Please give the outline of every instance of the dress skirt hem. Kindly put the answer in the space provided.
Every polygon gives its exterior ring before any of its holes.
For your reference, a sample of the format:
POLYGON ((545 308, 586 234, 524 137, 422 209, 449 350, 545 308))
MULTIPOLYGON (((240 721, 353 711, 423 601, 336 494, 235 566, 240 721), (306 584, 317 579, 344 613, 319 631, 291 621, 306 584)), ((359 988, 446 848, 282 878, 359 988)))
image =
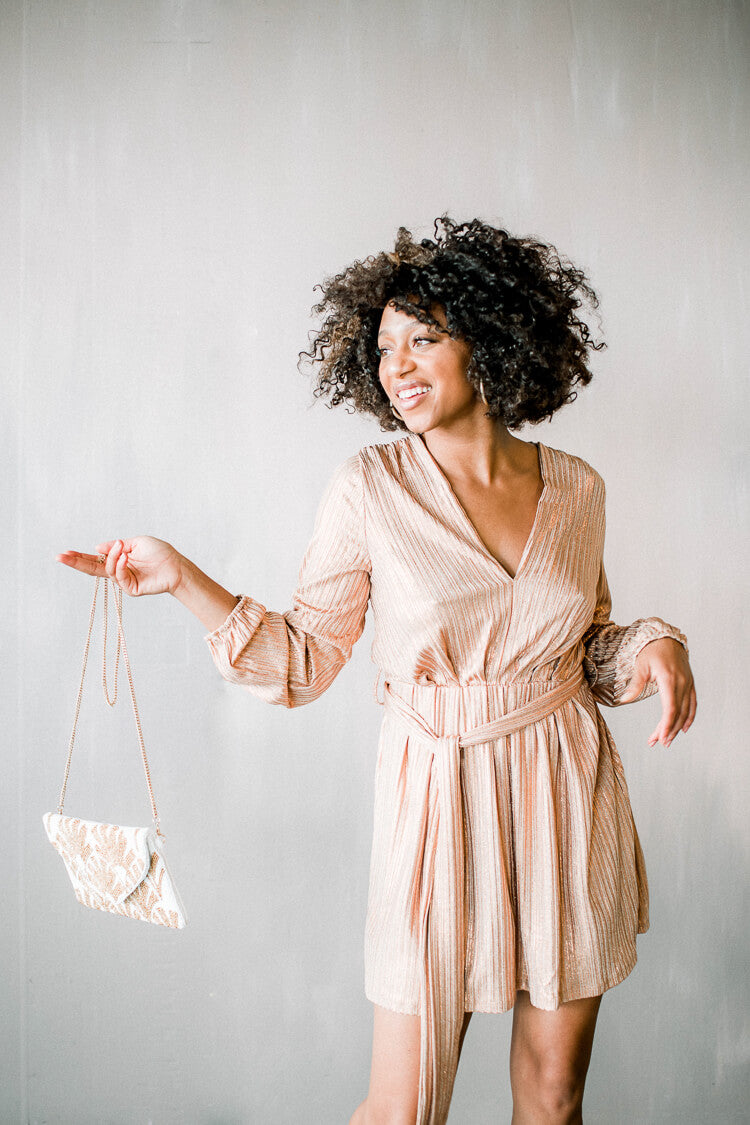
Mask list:
MULTIPOLYGON (((552 1011, 557 1010, 562 1004, 575 1000, 599 996, 622 983, 634 971, 637 961, 636 954, 592 991, 590 987, 569 988, 555 1001, 549 997, 543 997, 536 991, 531 997, 532 1006, 541 1010, 552 1011)), ((419 1000, 415 1003, 404 1000, 392 994, 388 995, 379 992, 375 989, 365 987, 365 995, 367 1000, 385 1009, 404 1015, 419 1015, 419 1000)), ((465 1000, 464 1011, 495 1015, 502 1014, 513 1009, 515 1001, 515 992, 514 999, 506 1004, 502 1000, 492 1003, 467 996, 465 1000)), ((521 979, 516 988, 516 992, 523 991, 531 992, 528 981, 521 979)))

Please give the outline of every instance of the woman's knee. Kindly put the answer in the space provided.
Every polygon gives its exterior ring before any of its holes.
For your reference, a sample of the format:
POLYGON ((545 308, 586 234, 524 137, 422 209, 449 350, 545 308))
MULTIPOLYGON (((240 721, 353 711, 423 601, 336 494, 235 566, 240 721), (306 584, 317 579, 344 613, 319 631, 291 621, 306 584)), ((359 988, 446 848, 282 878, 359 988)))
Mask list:
POLYGON ((559 1122, 574 1121, 581 1109, 586 1079, 586 1067, 567 1060, 545 1059, 534 1069, 533 1090, 533 1097, 544 1120, 559 1122))
POLYGON ((533 1008, 527 994, 519 994, 514 1017, 514 1026, 511 1047, 511 1077, 514 1105, 518 1111, 513 1120, 541 1120, 560 1123, 581 1121, 581 1108, 600 998, 596 997, 566 1003, 552 1013, 533 1008))

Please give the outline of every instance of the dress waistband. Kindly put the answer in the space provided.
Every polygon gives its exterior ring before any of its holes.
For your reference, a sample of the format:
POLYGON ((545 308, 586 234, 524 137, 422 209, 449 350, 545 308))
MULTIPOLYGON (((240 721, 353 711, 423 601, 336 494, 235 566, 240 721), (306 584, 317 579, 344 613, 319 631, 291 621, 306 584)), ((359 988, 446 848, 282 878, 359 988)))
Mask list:
POLYGON ((384 705, 393 711, 418 735, 422 735, 432 742, 450 741, 462 748, 468 748, 509 735, 534 722, 541 720, 577 693, 584 680, 583 668, 579 665, 573 674, 566 680, 553 682, 553 686, 543 691, 541 695, 495 719, 457 735, 438 735, 418 711, 392 691, 388 682, 384 683, 384 705))

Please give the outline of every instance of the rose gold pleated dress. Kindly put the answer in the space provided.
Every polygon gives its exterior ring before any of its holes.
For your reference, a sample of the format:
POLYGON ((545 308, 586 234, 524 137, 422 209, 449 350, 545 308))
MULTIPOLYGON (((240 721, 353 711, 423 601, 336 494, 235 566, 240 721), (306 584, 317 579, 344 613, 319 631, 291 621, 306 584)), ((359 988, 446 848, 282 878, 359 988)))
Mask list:
POLYGON ((341 465, 324 493, 291 609, 282 616, 246 596, 207 641, 221 674, 266 700, 290 707, 313 701, 332 683, 362 631, 368 603, 374 614, 373 660, 378 667, 384 713, 376 765, 374 827, 366 936, 366 995, 380 1006, 421 1016, 419 1125, 439 1125, 447 1120, 464 1011, 501 1012, 513 1006, 517 989, 528 989, 533 1005, 550 1010, 570 999, 597 995, 623 980, 636 961, 636 935, 649 925, 646 875, 620 758, 595 701, 617 705, 632 674, 636 655, 647 642, 666 635, 687 644, 679 630, 654 617, 621 628, 610 621, 610 597, 602 562, 605 524, 603 480, 576 456, 538 444, 543 487, 533 527, 514 578, 488 552, 421 436, 413 435, 364 449, 341 465))

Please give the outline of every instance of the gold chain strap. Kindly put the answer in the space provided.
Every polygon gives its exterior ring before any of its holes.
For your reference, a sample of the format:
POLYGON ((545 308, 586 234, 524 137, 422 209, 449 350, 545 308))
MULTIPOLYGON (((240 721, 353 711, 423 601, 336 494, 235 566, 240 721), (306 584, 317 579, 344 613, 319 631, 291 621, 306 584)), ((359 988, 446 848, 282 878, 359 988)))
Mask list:
MULTIPOLYGON (((104 612, 104 629, 103 686, 106 702, 113 707, 117 699, 117 679, 120 651, 125 665, 146 781, 151 805, 154 823, 158 835, 162 836, 152 785, 149 766, 144 742, 122 622, 122 590, 118 586, 113 598, 118 622, 118 635, 115 673, 114 696, 110 701, 106 680, 106 648, 108 605, 107 589, 110 579, 105 577, 104 612)), ((81 676, 76 705, 73 728, 71 734, 62 787, 57 812, 62 815, 79 715, 93 627, 100 577, 96 576, 95 585, 84 652, 81 676)))
MULTIPOLYGON (((105 701, 111 707, 115 706, 118 694, 118 681, 121 646, 120 636, 118 631, 115 663, 114 680, 114 691, 112 699, 109 698, 107 679, 106 659, 107 655, 107 629, 109 613, 108 604, 109 581, 105 580, 104 593, 104 604, 103 608, 104 616, 102 684, 105 701)), ((118 586, 115 591, 115 596, 119 607, 118 616, 122 615, 122 588, 118 586)))

